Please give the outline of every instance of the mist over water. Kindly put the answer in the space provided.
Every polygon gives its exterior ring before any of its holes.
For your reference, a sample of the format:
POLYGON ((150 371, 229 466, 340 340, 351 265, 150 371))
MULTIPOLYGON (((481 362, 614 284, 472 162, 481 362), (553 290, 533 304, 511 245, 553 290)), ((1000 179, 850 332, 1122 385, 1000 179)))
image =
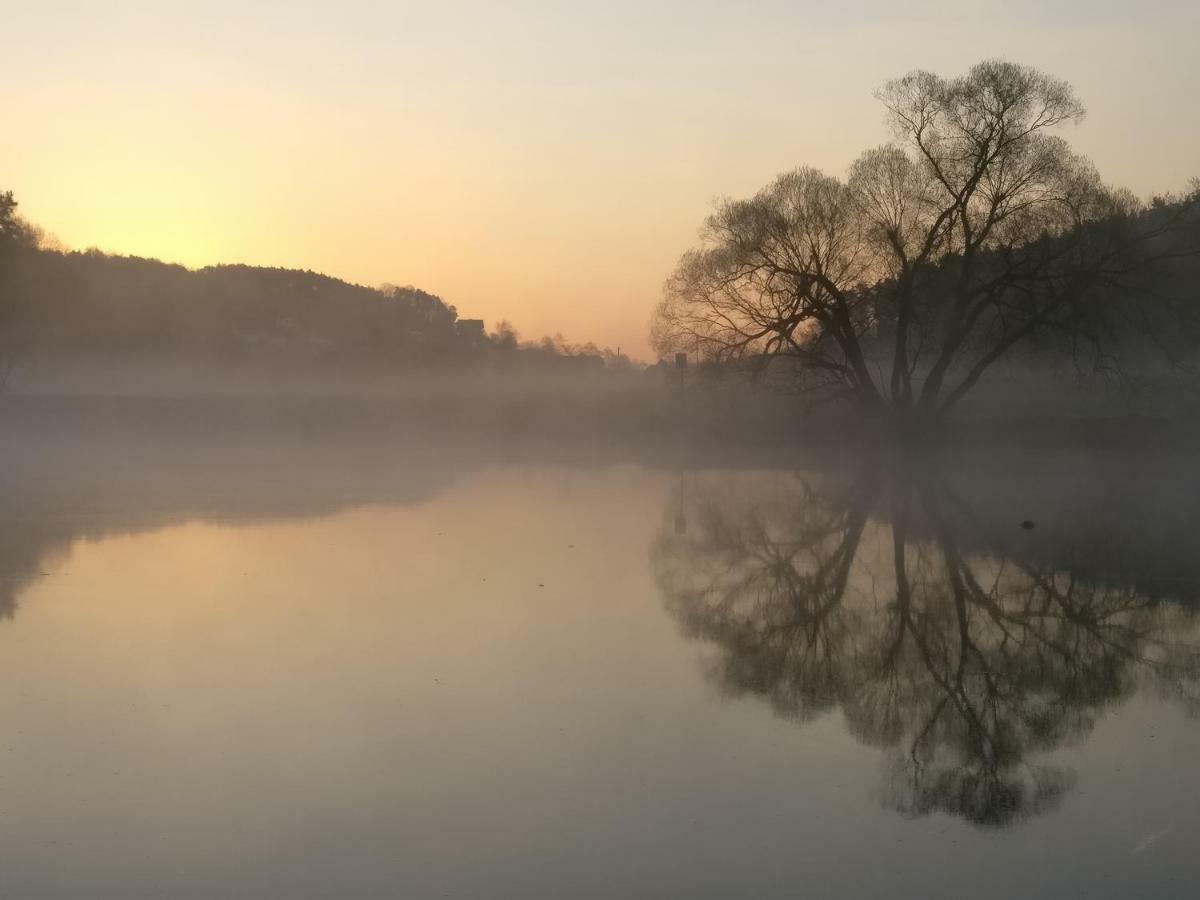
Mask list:
POLYGON ((151 399, 81 403, 9 396, 3 403, 4 607, 0 635, 6 741, 0 762, 5 888, 16 896, 792 896, 806 883, 832 894, 1106 896, 1183 896, 1198 874, 1193 856, 1200 663, 1195 476, 1188 452, 963 450, 938 459, 737 443, 546 438, 366 426, 290 413, 265 421, 229 400, 200 407, 151 399))

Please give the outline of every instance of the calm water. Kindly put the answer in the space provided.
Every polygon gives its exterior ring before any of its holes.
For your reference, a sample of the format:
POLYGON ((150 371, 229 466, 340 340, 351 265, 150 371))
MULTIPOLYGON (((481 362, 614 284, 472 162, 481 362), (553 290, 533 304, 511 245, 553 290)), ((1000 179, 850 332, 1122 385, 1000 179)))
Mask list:
POLYGON ((381 453, 302 463, 270 446, 252 454, 172 463, 132 451, 88 466, 63 453, 23 451, 5 472, 6 620, 0 622, 0 897, 392 897, 1195 896, 1200 887, 1198 603, 1190 532, 1196 504, 1171 471, 1188 460, 1119 466, 1115 477, 1068 458, 970 480, 923 473, 547 464, 462 465, 434 452, 399 461, 381 453))

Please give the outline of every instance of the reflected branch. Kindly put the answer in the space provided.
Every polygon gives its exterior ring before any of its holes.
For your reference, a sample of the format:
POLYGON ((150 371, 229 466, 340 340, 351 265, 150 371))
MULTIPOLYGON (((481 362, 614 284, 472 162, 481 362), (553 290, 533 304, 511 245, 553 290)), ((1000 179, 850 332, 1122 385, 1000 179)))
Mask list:
POLYGON ((968 506, 939 477, 863 478, 818 490, 807 478, 773 478, 748 484, 732 479, 700 479, 680 504, 694 523, 689 533, 664 535, 654 544, 652 559, 665 604, 685 633, 717 650, 707 676, 728 696, 763 696, 777 713, 799 722, 839 709, 856 739, 887 752, 884 804, 910 817, 945 812, 986 827, 1001 827, 1054 808, 1074 784, 1074 775, 1041 759, 1073 738, 1088 734, 1099 717, 1145 685, 1195 711, 1200 693, 1200 649, 1193 640, 1195 614, 1169 598, 1153 598, 1131 585, 1024 557, 988 535, 968 506))

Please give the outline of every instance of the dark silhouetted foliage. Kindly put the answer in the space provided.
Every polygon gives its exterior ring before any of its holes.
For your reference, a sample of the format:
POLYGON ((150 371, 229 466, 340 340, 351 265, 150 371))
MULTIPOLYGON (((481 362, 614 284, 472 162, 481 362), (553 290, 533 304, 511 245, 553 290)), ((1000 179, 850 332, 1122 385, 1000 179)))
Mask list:
POLYGON ((896 141, 862 154, 844 181, 807 167, 784 173, 749 200, 723 200, 705 223, 700 246, 684 255, 657 310, 652 337, 661 353, 686 351, 724 364, 786 360, 810 392, 849 399, 860 409, 881 412, 907 426, 936 420, 960 401, 999 360, 1033 346, 1116 372, 1135 332, 1143 338, 1140 348, 1166 349, 1171 364, 1193 355, 1200 319, 1191 285, 1200 251, 1200 190, 1147 205, 1103 183, 1090 161, 1074 153, 1054 129, 1081 118, 1084 111, 1069 85, 1034 69, 1001 61, 985 61, 953 80, 920 71, 890 82, 879 93, 896 141), (1193 340, 1183 354, 1163 343, 1181 334, 1193 340))

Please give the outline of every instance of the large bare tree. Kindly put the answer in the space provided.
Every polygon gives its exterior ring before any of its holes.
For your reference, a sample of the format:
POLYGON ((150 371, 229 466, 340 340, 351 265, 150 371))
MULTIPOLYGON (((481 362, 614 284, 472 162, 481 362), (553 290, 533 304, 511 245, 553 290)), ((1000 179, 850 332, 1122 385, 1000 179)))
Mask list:
POLYGON ((892 411, 901 421, 935 420, 956 404, 994 363, 1023 342, 1052 337, 1079 357, 1082 347, 1101 360, 1104 335, 1127 335, 1131 326, 1166 329, 1171 314, 1146 306, 1155 296, 1141 280, 1150 263, 1182 258, 1200 248, 1195 230, 1199 190, 1146 207, 1126 191, 1107 188, 1089 161, 1075 153, 1054 130, 1082 118, 1085 111, 1068 84, 1036 70, 1002 61, 987 61, 953 80, 919 71, 888 83, 879 91, 895 141, 862 154, 843 181, 807 167, 785 173, 750 199, 721 201, 704 226, 701 245, 685 254, 667 284, 652 330, 659 351, 688 351, 713 361, 790 359, 812 389, 850 397, 861 408, 892 411))

